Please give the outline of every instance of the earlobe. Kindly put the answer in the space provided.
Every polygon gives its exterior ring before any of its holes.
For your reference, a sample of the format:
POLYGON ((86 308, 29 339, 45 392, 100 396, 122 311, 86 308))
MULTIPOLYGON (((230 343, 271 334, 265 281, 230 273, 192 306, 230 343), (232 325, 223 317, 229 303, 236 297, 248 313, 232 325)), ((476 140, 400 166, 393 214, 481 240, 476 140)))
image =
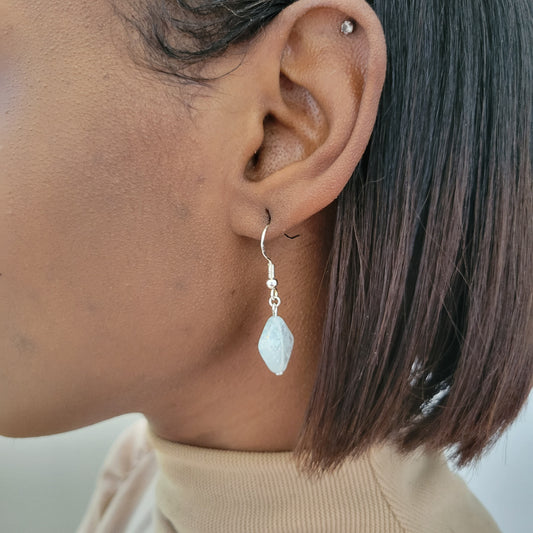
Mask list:
POLYGON ((349 180, 369 141, 377 113, 386 67, 386 47, 380 21, 365 0, 298 0, 280 13, 265 29, 263 34, 250 48, 241 75, 251 76, 255 80, 250 89, 257 92, 250 100, 257 107, 248 111, 255 119, 255 128, 263 130, 261 146, 250 145, 247 149, 248 159, 243 164, 243 178, 232 181, 231 226, 237 234, 257 239, 265 223, 265 208, 272 214, 270 237, 283 234, 313 216, 334 201, 349 180))

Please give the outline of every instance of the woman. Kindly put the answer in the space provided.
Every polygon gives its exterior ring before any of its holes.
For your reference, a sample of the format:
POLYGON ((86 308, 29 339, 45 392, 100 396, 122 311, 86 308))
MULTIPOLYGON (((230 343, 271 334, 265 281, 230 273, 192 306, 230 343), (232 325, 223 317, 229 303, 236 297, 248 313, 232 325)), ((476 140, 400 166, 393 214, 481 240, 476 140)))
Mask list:
POLYGON ((335 531, 382 532, 498 531, 490 516, 447 467, 441 452, 448 447, 460 465, 475 459, 516 417, 532 385, 531 326, 533 237, 531 158, 532 80, 532 8, 528 1, 303 0, 280 2, 127 0, 80 2, 1 1, 2 101, 2 267, 1 434, 21 437, 63 432, 128 412, 142 412, 146 418, 121 437, 109 455, 80 532, 335 531))

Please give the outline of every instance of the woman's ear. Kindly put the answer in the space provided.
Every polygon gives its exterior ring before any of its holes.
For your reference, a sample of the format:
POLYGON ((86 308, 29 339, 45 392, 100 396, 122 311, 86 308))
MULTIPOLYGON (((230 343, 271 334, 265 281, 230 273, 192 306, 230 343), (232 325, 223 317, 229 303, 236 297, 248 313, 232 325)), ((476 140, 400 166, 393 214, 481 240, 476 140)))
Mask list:
POLYGON ((257 239, 268 220, 266 208, 272 216, 269 238, 280 235, 310 218, 335 200, 350 178, 369 141, 375 120, 386 70, 386 45, 381 25, 375 13, 364 0, 298 0, 283 11, 253 40, 239 69, 237 92, 242 90, 242 101, 246 114, 242 131, 243 158, 240 175, 230 178, 230 222, 235 233, 257 239), (341 28, 344 21, 349 21, 342 32, 341 28))

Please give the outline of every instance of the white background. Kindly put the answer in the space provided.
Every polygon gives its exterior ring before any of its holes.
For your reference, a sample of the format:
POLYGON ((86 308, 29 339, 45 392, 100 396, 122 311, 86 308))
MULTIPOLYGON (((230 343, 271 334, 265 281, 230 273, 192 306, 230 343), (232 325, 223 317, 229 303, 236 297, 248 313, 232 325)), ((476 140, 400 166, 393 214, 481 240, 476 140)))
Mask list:
MULTIPOLYGON (((90 497, 98 470, 112 442, 124 428, 139 418, 138 413, 120 417, 85 428, 56 436, 27 439, 13 439, 0 437, 0 533, 74 533, 90 497)), ((517 421, 498 443, 481 461, 476 468, 461 472, 471 489, 490 511, 504 533, 533 533, 533 404, 533 395, 517 421)))

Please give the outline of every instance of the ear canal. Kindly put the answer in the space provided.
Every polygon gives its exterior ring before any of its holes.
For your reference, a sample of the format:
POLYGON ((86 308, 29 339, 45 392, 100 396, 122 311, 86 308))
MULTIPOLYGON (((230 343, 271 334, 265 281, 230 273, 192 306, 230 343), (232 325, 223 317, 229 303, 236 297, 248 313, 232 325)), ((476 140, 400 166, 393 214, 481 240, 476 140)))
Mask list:
POLYGON ((267 114, 263 121, 263 140, 261 145, 250 160, 245 172, 245 179, 258 182, 281 169, 293 163, 303 160, 315 151, 324 141, 327 136, 327 121, 317 102, 306 88, 293 82, 284 74, 280 72, 280 93, 282 104, 276 109, 267 114))

